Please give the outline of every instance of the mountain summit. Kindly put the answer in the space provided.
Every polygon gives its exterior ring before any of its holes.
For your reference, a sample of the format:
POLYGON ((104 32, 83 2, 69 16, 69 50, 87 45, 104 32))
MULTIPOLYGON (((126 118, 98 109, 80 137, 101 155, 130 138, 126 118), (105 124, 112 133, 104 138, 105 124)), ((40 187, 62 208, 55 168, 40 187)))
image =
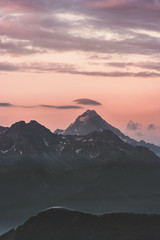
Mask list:
POLYGON ((96 131, 100 132, 104 130, 109 130, 113 132, 126 143, 128 143, 134 146, 141 146, 146 147, 150 150, 154 152, 156 155, 160 157, 160 147, 150 143, 147 143, 144 141, 137 142, 137 141, 129 137, 124 134, 118 129, 111 125, 107 122, 99 115, 97 113, 95 110, 87 110, 87 111, 82 114, 83 115, 78 116, 74 123, 73 123, 65 130, 58 129, 54 132, 55 134, 68 135, 86 135, 94 131, 96 131))
POLYGON ((97 111, 92 110, 88 110, 85 112, 76 119, 74 123, 73 123, 65 130, 64 134, 67 135, 87 135, 87 134, 92 132, 96 130, 99 131, 101 131, 107 128, 106 123, 96 112, 97 111))
POLYGON ((71 124, 66 130, 62 131, 55 130, 56 135, 57 133, 65 135, 86 135, 94 131, 98 131, 99 132, 105 130, 105 129, 110 130, 117 134, 117 135, 121 135, 121 132, 117 129, 113 127, 103 119, 101 118, 103 117, 99 116, 95 110, 87 110, 87 111, 82 114, 83 115, 78 116, 74 123, 71 124))

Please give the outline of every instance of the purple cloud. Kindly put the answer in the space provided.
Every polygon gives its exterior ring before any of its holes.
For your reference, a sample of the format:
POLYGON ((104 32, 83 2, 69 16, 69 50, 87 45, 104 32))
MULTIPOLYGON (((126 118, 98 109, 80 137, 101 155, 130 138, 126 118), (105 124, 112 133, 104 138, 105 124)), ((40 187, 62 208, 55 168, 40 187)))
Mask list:
POLYGON ((5 63, 0 63, 0 71, 4 72, 9 71, 29 72, 36 72, 43 73, 48 72, 65 73, 75 75, 83 75, 95 77, 99 76, 100 77, 160 77, 160 72, 147 71, 139 72, 133 73, 135 72, 125 71, 112 71, 108 72, 98 71, 80 71, 76 66, 72 64, 54 63, 47 63, 43 64, 39 62, 35 62, 28 64, 23 63, 14 65, 14 64, 7 62, 5 63))
POLYGON ((10 103, 0 103, 0 107, 13 107, 16 106, 10 103))
POLYGON ((7 36, 11 41, 9 42, 1 43, 1 52, 25 54, 33 54, 38 52, 53 51, 80 51, 100 53, 138 54, 149 55, 156 54, 159 49, 160 41, 158 37, 152 37, 147 33, 139 33, 132 30, 139 29, 159 31, 159 24, 160 19, 159 10, 160 8, 159 1, 145 0, 140 1, 134 0, 130 1, 122 0, 117 1, 113 0, 103 1, 88 1, 80 0, 75 2, 75 0, 41 0, 37 1, 21 0, 0 0, 0 7, 3 9, 9 9, 9 12, 5 12, 0 24, 0 36, 7 36), (96 35, 88 38, 71 33, 71 30, 77 30, 77 26, 82 30, 85 23, 85 26, 90 26, 89 30, 93 32, 101 30, 105 32, 109 30, 114 33, 119 34, 120 38, 114 40, 108 40, 97 37, 96 35), (56 14, 57 13, 65 14, 64 13, 84 16, 82 20, 68 21, 58 18, 56 14), (9 13, 15 13, 19 11, 20 15, 13 15, 9 13), (44 12, 48 13, 46 16, 44 12))

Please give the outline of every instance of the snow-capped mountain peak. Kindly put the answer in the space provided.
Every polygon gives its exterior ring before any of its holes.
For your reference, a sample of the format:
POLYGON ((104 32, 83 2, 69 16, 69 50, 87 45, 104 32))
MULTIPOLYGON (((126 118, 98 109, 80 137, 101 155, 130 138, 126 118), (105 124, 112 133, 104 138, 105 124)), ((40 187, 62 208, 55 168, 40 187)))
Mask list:
POLYGON ((83 115, 78 116, 74 123, 73 123, 65 130, 63 134, 66 135, 86 135, 91 132, 94 131, 101 131, 105 129, 108 124, 108 123, 103 120, 96 112, 97 111, 91 110, 87 110, 87 111, 82 114, 83 115))
POLYGON ((58 130, 58 129, 54 132, 55 134, 70 135, 86 135, 94 131, 96 131, 100 132, 104 130, 109 130, 113 132, 119 137, 126 143, 128 143, 134 146, 142 146, 146 147, 155 153, 156 155, 160 156, 160 147, 153 144, 147 143, 143 141, 138 142, 135 140, 129 137, 124 134, 118 129, 113 126, 107 122, 99 115, 97 113, 95 110, 87 110, 87 111, 82 114, 83 115, 78 116, 76 120, 65 130, 58 130))

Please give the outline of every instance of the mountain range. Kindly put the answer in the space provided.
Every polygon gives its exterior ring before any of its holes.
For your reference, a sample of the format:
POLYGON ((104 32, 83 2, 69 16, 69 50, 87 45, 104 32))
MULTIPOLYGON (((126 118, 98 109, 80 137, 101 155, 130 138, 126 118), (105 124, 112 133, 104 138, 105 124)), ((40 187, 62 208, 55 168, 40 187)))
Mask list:
POLYGON ((39 240, 49 240, 53 239, 60 240, 68 239, 73 240, 88 240, 90 239, 95 240, 99 239, 100 240, 112 239, 113 240, 143 240, 141 239, 149 240, 153 239, 158 240, 160 239, 160 230, 159 226, 160 220, 160 215, 130 214, 106 214, 102 216, 97 216, 67 209, 63 208, 53 208, 44 211, 26 221, 23 225, 19 226, 16 230, 12 230, 5 234, 0 236, 0 240, 32 240, 30 239, 39 240))
MULTIPOLYGON (((0 231, 1 233, 20 224, 32 215, 48 207, 59 205, 91 213, 102 214, 108 212, 124 212, 147 213, 160 213, 159 203, 160 201, 160 158, 147 148, 140 146, 134 146, 127 143, 110 129, 94 131, 86 135, 62 135, 55 134, 34 120, 27 123, 21 121, 14 124, 9 128, 3 129, 0 134, 0 190, 1 194, 0 201, 0 231)), ((95 115, 97 113, 88 110, 85 114, 95 115)), ((81 120, 85 126, 85 119, 81 120)))
POLYGON ((110 124, 103 119, 93 110, 88 110, 85 112, 76 119, 74 123, 73 123, 65 130, 59 129, 55 130, 54 134, 71 135, 86 135, 94 131, 97 131, 110 130, 120 137, 123 141, 130 144, 134 146, 141 146, 146 147, 160 157, 160 146, 155 145, 151 143, 147 143, 144 141, 143 140, 139 141, 139 142, 134 139, 131 138, 122 133, 121 131, 110 124))

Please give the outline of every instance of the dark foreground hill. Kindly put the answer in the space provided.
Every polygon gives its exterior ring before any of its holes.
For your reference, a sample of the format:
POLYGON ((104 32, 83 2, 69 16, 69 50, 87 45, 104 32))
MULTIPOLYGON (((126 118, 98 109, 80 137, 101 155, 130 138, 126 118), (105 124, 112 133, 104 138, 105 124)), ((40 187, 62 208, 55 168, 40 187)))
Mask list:
POLYGON ((127 214, 108 214, 101 216, 96 216, 66 209, 60 208, 53 208, 40 213, 36 216, 31 218, 26 222, 15 230, 12 230, 6 234, 0 237, 0 240, 49 240, 53 239, 58 240, 112 240, 160 240, 160 216, 158 215, 127 214))

